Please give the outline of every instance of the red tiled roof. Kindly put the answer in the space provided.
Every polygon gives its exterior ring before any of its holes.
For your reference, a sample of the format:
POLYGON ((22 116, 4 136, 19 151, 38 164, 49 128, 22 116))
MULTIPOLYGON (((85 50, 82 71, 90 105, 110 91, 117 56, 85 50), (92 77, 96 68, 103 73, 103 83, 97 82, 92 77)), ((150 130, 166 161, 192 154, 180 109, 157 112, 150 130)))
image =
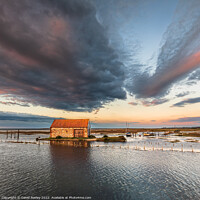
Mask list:
POLYGON ((52 124, 50 128, 86 128, 88 127, 89 119, 55 119, 52 124))

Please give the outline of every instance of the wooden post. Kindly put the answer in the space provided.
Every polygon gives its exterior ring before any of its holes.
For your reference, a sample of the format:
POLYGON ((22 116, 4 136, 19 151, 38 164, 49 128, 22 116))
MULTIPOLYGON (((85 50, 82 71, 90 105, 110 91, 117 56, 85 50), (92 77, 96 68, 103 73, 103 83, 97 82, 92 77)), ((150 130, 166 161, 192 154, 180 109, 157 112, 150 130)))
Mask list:
POLYGON ((191 144, 192 152, 194 152, 193 149, 192 145, 191 144))
POLYGON ((7 135, 6 139, 8 139, 8 129, 7 131, 7 135))
POLYGON ((19 130, 18 128, 17 140, 19 140, 19 130))

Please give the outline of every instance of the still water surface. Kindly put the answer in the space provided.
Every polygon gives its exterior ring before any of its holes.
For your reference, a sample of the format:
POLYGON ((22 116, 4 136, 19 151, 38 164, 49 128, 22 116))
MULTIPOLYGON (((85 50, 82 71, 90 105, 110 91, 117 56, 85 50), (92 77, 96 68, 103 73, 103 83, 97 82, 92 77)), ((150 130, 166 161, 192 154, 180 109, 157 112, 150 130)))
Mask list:
POLYGON ((189 199, 196 200, 200 199, 200 153, 165 151, 138 151, 126 148, 111 148, 101 147, 89 148, 67 146, 63 144, 43 144, 43 145, 0 142, 0 197, 11 196, 47 196, 51 197, 56 196, 85 196, 100 200, 125 199, 137 200, 144 199, 150 200, 163 199, 189 199))

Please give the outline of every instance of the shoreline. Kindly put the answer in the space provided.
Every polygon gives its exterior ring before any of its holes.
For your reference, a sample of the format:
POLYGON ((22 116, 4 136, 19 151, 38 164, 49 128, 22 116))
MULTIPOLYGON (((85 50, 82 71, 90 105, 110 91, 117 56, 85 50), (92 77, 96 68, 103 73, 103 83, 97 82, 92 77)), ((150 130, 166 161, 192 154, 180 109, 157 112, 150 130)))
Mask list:
MULTIPOLYGON (((166 136, 167 135, 176 134, 176 136, 184 137, 200 137, 200 128, 192 128, 194 129, 189 128, 185 128, 177 129, 179 128, 173 129, 137 129, 129 128, 128 131, 129 132, 133 134, 149 132, 152 133, 157 132, 157 133, 161 132, 162 134, 166 136)), ((18 134, 28 135, 32 135, 41 134, 48 135, 50 134, 50 130, 38 130, 40 129, 34 130, 20 130, 20 128, 18 133, 18 129, 12 130, 11 129, 5 130, 1 130, 0 128, 0 134, 4 134, 13 135, 20 133, 18 134)), ((91 129, 91 135, 110 135, 108 136, 117 135, 125 135, 126 133, 126 129, 119 129, 115 128, 117 129, 91 129)))
POLYGON ((127 141, 125 137, 124 136, 120 136, 110 137, 106 136, 108 137, 96 138, 36 138, 36 141, 90 141, 105 142, 125 142, 127 141))

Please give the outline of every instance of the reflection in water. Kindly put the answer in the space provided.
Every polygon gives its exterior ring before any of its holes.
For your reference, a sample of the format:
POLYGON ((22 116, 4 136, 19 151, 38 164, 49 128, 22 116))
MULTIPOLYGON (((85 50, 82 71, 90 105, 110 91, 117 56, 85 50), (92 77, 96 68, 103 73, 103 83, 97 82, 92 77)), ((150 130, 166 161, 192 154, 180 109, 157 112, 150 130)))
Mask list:
POLYGON ((68 146, 71 147, 69 146, 74 147, 90 147, 90 142, 86 141, 50 141, 50 144, 53 145, 59 145, 68 146))
POLYGON ((59 194, 66 195, 81 195, 85 196, 90 195, 94 191, 90 191, 90 187, 92 187, 90 184, 90 179, 93 177, 90 177, 89 173, 90 167, 89 163, 90 157, 90 148, 85 148, 80 146, 82 145, 85 146, 89 144, 86 142, 78 142, 72 141, 62 142, 58 141, 60 142, 51 142, 50 147, 50 151, 52 162, 52 171, 54 171, 56 181, 56 185, 55 185, 57 193, 59 194), (77 147, 79 148, 74 148, 77 147))

